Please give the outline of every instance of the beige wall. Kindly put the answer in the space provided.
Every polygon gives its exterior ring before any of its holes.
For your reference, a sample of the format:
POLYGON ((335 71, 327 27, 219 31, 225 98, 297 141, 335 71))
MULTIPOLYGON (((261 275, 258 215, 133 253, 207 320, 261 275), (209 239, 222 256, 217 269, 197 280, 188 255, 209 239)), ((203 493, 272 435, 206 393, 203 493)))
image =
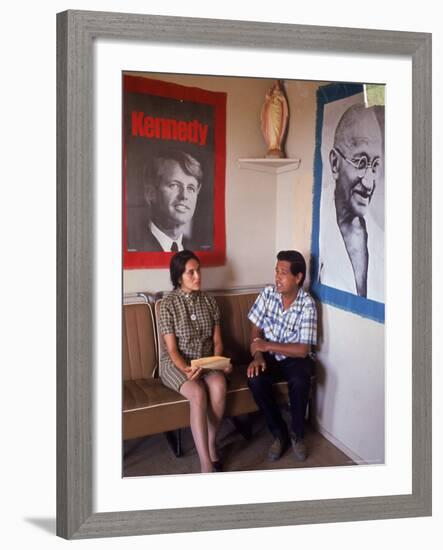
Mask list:
MULTIPOLYGON (((299 169, 278 176, 244 169, 239 166, 238 159, 263 157, 266 151, 260 128, 260 111, 266 91, 270 85, 270 80, 194 77, 169 77, 161 75, 162 79, 227 93, 226 227, 227 249, 227 262, 225 266, 204 269, 204 288, 230 288, 242 286, 260 286, 272 281, 276 252, 281 248, 294 248, 300 250, 309 262, 311 244, 316 107, 316 91, 321 83, 288 81, 286 87, 290 111, 290 120, 286 150, 288 156, 301 160, 299 169)), ((317 391, 317 414, 320 428, 326 436, 355 459, 370 462, 383 462, 384 456, 384 326, 330 306, 319 304, 320 321, 319 362, 319 377, 317 391)), ((170 288, 167 270, 162 269, 124 271, 125 292, 166 290, 170 288)))
MULTIPOLYGON (((292 247, 303 253, 308 261, 310 260, 311 241, 313 194, 313 174, 316 116, 316 92, 320 83, 300 81, 286 81, 286 88, 290 110, 290 122, 286 147, 287 156, 301 158, 300 167, 294 175, 294 187, 293 218, 290 227, 292 242, 292 247)), ((309 275, 306 282, 309 286, 309 275)))
POLYGON ((370 463, 383 463, 385 458, 385 393, 384 389, 385 381, 384 365, 385 357, 384 334, 384 325, 324 304, 319 304, 321 324, 318 358, 318 380, 316 396, 316 415, 321 431, 355 460, 370 463))
MULTIPOLYGON (((259 286, 272 281, 276 253, 282 248, 295 248, 303 253, 309 263, 312 213, 313 148, 315 136, 315 94, 319 83, 299 81, 287 81, 286 86, 290 111, 290 121, 286 148, 287 156, 301 160, 299 169, 277 176, 261 172, 242 169, 237 160, 241 158, 263 158, 266 150, 260 127, 260 112, 266 92, 272 83, 268 79, 226 78, 195 76, 150 75, 148 77, 227 93, 227 127, 226 192, 226 244, 227 261, 225 266, 204 269, 204 288, 230 288, 242 286, 259 286)), ((168 269, 145 269, 124 271, 124 293, 165 290, 170 288, 168 269)))

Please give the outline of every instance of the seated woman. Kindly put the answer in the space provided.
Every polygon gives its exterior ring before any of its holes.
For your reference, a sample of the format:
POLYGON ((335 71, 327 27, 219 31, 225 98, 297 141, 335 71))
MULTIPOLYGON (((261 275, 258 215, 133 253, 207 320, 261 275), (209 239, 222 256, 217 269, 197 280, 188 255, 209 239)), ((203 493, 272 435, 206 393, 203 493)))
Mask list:
MULTIPOLYGON (((215 298, 200 290, 201 284, 200 261, 192 251, 183 250, 172 257, 170 264, 170 276, 174 290, 162 302, 160 308, 160 331, 163 336, 166 348, 161 354, 159 375, 162 381, 166 386, 179 392, 190 401, 190 425, 200 462, 202 472, 222 471, 216 445, 216 434, 224 413, 226 394, 226 380, 223 371, 207 370, 190 366, 191 360, 214 355, 221 355, 223 350, 220 326, 220 314, 215 298)), ((233 368, 229 366, 224 372, 229 372, 233 368)))

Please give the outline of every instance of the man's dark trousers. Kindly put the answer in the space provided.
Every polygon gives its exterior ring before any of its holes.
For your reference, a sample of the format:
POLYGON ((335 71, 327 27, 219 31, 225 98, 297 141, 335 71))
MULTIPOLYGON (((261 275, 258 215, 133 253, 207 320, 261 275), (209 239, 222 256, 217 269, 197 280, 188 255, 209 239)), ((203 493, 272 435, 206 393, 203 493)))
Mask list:
POLYGON ((303 439, 305 431, 305 415, 309 394, 311 373, 313 362, 311 358, 287 358, 277 362, 273 355, 265 353, 266 369, 256 376, 248 378, 248 384, 260 411, 264 414, 267 425, 274 437, 284 440, 289 436, 286 424, 283 419, 278 405, 274 397, 272 387, 273 383, 284 380, 288 382, 289 400, 291 419, 291 429, 297 440, 303 439))

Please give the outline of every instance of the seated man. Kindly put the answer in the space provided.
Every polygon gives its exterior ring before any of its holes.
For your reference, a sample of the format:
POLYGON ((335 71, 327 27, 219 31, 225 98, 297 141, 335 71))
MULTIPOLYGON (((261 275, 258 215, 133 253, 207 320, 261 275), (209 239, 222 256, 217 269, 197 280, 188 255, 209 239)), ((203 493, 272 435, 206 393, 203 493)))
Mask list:
POLYGON ((317 314, 314 300, 302 287, 306 272, 306 264, 302 255, 298 252, 290 250, 278 252, 275 273, 275 286, 268 286, 260 294, 250 310, 248 317, 252 324, 251 333, 251 352, 253 359, 247 370, 248 383, 257 405, 264 415, 268 427, 274 438, 268 454, 269 460, 278 460, 286 450, 290 437, 295 457, 299 461, 305 460, 307 455, 304 439, 304 421, 310 386, 310 378, 312 365, 311 346, 316 344, 317 326, 317 314), (285 379, 288 383, 291 420, 291 428, 289 433, 273 394, 272 389, 273 382, 285 379))

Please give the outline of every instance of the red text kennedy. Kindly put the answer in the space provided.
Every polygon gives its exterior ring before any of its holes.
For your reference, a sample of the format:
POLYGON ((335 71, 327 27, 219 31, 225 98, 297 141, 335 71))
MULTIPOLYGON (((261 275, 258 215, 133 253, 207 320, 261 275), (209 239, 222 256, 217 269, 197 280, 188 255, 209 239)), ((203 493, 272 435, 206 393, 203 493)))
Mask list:
POLYGON ((184 121, 168 118, 161 118, 148 116, 143 112, 132 111, 132 135, 154 139, 175 140, 182 142, 196 143, 202 146, 206 145, 208 130, 208 124, 201 124, 198 120, 184 121))

